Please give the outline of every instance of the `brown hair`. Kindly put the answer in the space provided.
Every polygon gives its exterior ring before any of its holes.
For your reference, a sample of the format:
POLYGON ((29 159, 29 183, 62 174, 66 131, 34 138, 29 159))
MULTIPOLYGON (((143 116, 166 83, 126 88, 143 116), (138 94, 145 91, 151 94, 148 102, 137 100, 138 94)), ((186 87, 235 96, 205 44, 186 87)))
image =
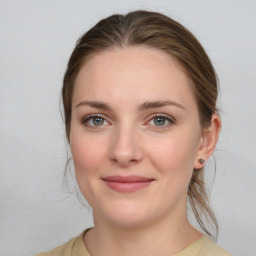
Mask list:
MULTIPOLYGON (((159 49, 176 58, 186 71, 188 75, 193 82, 192 88, 196 99, 199 111, 200 121, 202 128, 207 128, 210 124, 212 115, 216 112, 216 101, 218 92, 217 83, 217 77, 212 64, 202 46, 192 33, 180 24, 172 19, 160 13, 145 11, 141 10, 128 13, 127 15, 112 15, 100 21, 80 38, 77 42, 76 46, 69 60, 67 69, 64 78, 62 92, 62 97, 64 109, 64 116, 67 140, 69 141, 72 109, 72 96, 75 82, 78 72, 85 62, 94 55, 102 51, 115 47, 122 48, 139 45, 144 45, 153 48, 159 49)), ((191 207, 198 222, 202 229, 210 236, 215 237, 208 229, 205 220, 209 220, 213 225, 217 235, 218 229, 218 225, 214 214, 210 206, 208 196, 204 185, 203 168, 194 171, 188 188, 188 197, 191 207), (206 219, 202 218, 206 216, 206 219)))

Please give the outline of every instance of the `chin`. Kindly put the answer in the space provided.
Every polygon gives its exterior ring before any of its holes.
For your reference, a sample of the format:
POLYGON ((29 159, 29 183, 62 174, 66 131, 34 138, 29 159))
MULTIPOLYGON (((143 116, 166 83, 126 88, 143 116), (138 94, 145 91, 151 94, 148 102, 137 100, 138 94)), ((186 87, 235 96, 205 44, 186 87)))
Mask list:
MULTIPOLYGON (((104 220, 113 225, 124 228, 137 228, 145 225, 153 218, 152 213, 152 209, 150 210, 149 208, 137 203, 133 202, 128 203, 122 202, 114 205, 109 203, 108 207, 104 208, 106 209, 101 209, 100 219, 104 220)), ((96 213, 97 217, 99 217, 98 213, 97 215, 96 213)), ((98 210, 94 211, 94 213, 98 210)))

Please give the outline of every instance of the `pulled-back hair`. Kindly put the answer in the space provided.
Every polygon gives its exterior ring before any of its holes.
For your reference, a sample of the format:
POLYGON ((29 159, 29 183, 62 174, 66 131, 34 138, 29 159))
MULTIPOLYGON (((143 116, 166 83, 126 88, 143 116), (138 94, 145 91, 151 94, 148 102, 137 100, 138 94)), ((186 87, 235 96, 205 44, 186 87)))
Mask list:
MULTIPOLYGON (((124 48, 142 45, 161 50, 177 60, 183 67, 192 82, 192 89, 197 103, 202 130, 210 126, 212 116, 216 111, 216 102, 218 93, 217 78, 216 74, 210 60, 202 46, 193 34, 180 24, 172 19, 160 13, 145 11, 141 10, 128 13, 127 15, 113 15, 101 20, 78 40, 76 45, 69 60, 67 69, 63 80, 62 97, 64 112, 64 116, 67 140, 69 142, 72 108, 72 97, 76 78, 81 68, 91 57, 111 48, 124 48)), ((207 221, 213 225, 217 235, 218 229, 218 225, 214 214, 210 206, 208 196, 204 184, 204 168, 194 170, 188 189, 188 200, 196 218, 203 231, 210 236, 214 237, 213 233, 208 229, 207 221)))

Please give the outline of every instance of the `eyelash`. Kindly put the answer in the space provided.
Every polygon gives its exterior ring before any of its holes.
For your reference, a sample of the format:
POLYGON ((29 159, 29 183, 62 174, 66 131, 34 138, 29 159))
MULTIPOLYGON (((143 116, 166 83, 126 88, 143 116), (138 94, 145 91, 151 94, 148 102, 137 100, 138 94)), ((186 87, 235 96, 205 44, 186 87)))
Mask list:
POLYGON ((106 119, 105 117, 100 114, 91 114, 93 115, 86 116, 86 117, 82 119, 82 124, 83 124, 87 127, 94 129, 98 129, 98 127, 102 127, 103 126, 98 126, 89 124, 89 121, 92 120, 94 119, 92 118, 97 118, 97 117, 102 119, 104 122, 108 122, 109 123, 106 119))
POLYGON ((169 116, 164 114, 155 114, 151 116, 149 120, 149 122, 152 121, 154 121, 154 119, 159 118, 161 118, 165 120, 165 121, 164 125, 160 126, 154 125, 153 126, 158 128, 156 129, 163 129, 170 126, 171 125, 175 123, 175 120, 169 116), (168 122, 166 125, 166 121, 168 122))
MULTIPOLYGON (((175 123, 175 120, 169 116, 164 114, 153 114, 155 115, 151 115, 149 121, 146 122, 149 123, 155 119, 157 118, 161 118, 164 119, 164 125, 160 126, 155 125, 155 124, 151 126, 157 127, 155 128, 159 129, 163 129, 175 123), (166 124, 166 122, 167 120, 168 124, 166 124)), ((93 118, 97 118, 97 117, 102 119, 104 123, 105 122, 111 123, 105 118, 105 117, 100 114, 94 114, 87 116, 81 120, 82 124, 92 129, 99 129, 106 125, 98 125, 100 126, 89 124, 90 119, 92 122, 93 120, 93 118)))

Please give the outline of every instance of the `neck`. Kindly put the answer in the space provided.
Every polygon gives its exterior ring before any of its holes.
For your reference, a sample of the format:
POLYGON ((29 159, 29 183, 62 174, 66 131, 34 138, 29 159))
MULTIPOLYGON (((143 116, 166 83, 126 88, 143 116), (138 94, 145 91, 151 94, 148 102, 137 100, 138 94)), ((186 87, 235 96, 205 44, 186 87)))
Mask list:
POLYGON ((172 220, 163 218, 163 220, 157 222, 149 225, 145 224, 144 226, 136 227, 121 227, 117 225, 113 225, 106 222, 101 221, 101 219, 94 215, 95 227, 88 231, 84 239, 86 247, 92 256, 98 256, 103 255, 107 256, 134 255, 142 256, 147 255, 173 255, 179 252, 185 248, 190 244, 200 238, 202 235, 190 225, 186 216, 176 215, 172 217, 172 220))

